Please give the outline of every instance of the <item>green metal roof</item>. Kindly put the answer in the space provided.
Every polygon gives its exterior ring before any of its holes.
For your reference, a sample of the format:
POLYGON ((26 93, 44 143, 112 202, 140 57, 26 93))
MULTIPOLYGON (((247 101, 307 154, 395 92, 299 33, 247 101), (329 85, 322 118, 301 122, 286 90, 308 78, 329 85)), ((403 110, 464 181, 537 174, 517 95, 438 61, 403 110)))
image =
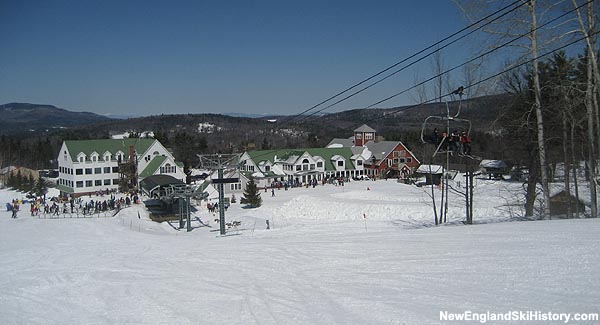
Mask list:
POLYGON ((315 148, 293 149, 266 150, 248 151, 247 153, 253 161, 257 164, 262 161, 269 161, 275 164, 275 155, 279 159, 285 160, 291 156, 302 156, 305 152, 314 157, 319 156, 325 160, 325 171, 334 171, 335 167, 330 159, 336 155, 344 157, 348 163, 346 166, 346 170, 353 170, 354 166, 351 159, 353 155, 351 148, 343 147, 345 148, 315 148))
POLYGON ((154 175, 156 171, 157 171, 167 158, 166 156, 155 156, 150 162, 144 170, 139 174, 139 178, 143 178, 154 175))
POLYGON ((146 152, 150 146, 154 143, 155 139, 141 139, 135 138, 129 139, 106 139, 84 140, 69 140, 65 142, 71 156, 72 161, 77 161, 77 155, 83 152, 86 156, 90 156, 93 152, 97 152, 101 157, 107 151, 114 155, 120 150, 127 158, 129 155, 130 146, 133 145, 136 152, 140 155, 146 152))
POLYGON ((70 187, 58 184, 57 183, 56 188, 66 193, 70 193, 70 194, 74 193, 74 189, 70 187))

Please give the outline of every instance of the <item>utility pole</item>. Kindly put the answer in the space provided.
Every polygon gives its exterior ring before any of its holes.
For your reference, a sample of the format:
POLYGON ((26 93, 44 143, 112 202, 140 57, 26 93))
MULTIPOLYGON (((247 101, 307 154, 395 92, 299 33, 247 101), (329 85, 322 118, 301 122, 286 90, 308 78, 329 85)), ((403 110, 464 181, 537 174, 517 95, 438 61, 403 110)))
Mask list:
POLYGON ((217 179, 212 179, 212 183, 217 185, 219 196, 219 213, 220 235, 226 235, 225 220, 224 190, 223 185, 227 183, 235 183, 239 182, 239 178, 224 178, 224 170, 228 168, 237 168, 237 164, 239 160, 239 154, 223 154, 199 155, 200 163, 199 168, 206 168, 217 172, 217 179))

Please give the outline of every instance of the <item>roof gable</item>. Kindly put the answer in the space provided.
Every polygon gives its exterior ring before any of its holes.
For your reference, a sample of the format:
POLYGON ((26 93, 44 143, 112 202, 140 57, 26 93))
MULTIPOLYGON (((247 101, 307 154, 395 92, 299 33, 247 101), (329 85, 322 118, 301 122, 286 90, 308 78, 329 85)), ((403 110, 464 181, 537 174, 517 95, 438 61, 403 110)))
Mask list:
POLYGON ((353 131, 356 132, 369 132, 374 133, 377 131, 365 124, 364 124, 358 128, 353 131))
POLYGON ((167 159, 167 157, 165 156, 155 156, 146 167, 139 175, 140 178, 144 178, 155 174, 155 173, 160 167, 167 159))
MULTIPOLYGON (((296 149, 263 150, 247 152, 248 156, 257 164, 261 161, 268 161, 275 162, 275 156, 279 160, 287 160, 290 156, 295 156, 299 157, 306 153, 310 155, 314 158, 319 157, 324 160, 325 166, 325 170, 335 170, 335 167, 332 162, 332 156, 338 155, 349 161, 350 161, 353 155, 351 148, 344 147, 346 148, 318 148, 296 149)), ((345 169, 352 169, 355 167, 351 164, 347 164, 345 169)))

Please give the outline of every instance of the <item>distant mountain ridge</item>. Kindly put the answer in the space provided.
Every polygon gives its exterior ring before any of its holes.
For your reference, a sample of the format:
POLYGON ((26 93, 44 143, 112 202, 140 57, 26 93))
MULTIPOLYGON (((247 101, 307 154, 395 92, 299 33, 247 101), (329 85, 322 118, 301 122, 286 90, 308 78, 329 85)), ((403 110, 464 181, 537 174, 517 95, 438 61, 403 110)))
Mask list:
POLYGON ((26 103, 9 103, 0 105, 0 134, 8 134, 24 132, 29 132, 44 131, 48 129, 52 129, 85 125, 109 121, 113 119, 104 116, 89 112, 74 112, 51 105, 26 103))
MULTIPOLYGON (((88 112, 73 112, 51 105, 20 103, 0 104, 0 134, 15 134, 43 132, 47 130, 66 128, 100 134, 110 134, 134 130, 138 132, 146 131, 181 132, 197 133, 199 124, 208 123, 216 125, 225 131, 206 136, 209 142, 214 141, 223 144, 225 135, 228 143, 259 142, 272 141, 273 137, 268 135, 276 129, 287 128, 302 132, 306 135, 310 133, 323 141, 332 137, 343 137, 351 135, 353 129, 365 123, 376 129, 379 134, 390 136, 412 131, 420 131, 423 122, 429 115, 444 116, 446 112, 446 103, 432 103, 421 105, 409 105, 401 107, 385 108, 356 109, 313 116, 245 114, 252 117, 231 116, 232 113, 164 114, 150 116, 113 118, 88 112)), ((512 102, 512 96, 505 94, 478 97, 466 100, 461 103, 455 101, 447 103, 453 116, 461 106, 461 118, 470 120, 474 130, 487 131, 492 128, 495 120, 503 109, 512 102)), ((273 141, 270 146, 293 145, 289 143, 273 141)))

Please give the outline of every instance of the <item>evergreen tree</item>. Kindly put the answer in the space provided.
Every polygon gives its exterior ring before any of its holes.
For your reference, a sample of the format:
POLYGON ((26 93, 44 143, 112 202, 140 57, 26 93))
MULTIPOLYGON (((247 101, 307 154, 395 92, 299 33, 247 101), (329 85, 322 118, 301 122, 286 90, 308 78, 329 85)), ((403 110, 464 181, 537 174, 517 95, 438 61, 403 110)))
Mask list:
POLYGON ((25 192, 31 192, 33 189, 35 185, 35 179, 34 179, 32 174, 29 174, 29 175, 24 182, 22 187, 22 191, 25 192))
POLYGON ((47 184, 42 177, 39 177, 35 184, 33 189, 32 190, 33 194, 34 194, 39 197, 42 196, 44 196, 47 192, 48 186, 47 184))
POLYGON ((20 190, 22 187, 24 182, 23 181, 23 177, 20 170, 18 170, 16 175, 15 177, 15 181, 13 187, 15 189, 20 190))
POLYGON ((240 203, 249 205, 251 207, 260 207, 262 204, 262 199, 258 190, 257 184, 255 182, 253 177, 251 177, 244 190, 242 198, 240 199, 240 203))
POLYGON ((15 175, 11 172, 9 172, 7 180, 5 185, 10 188, 11 188, 15 189, 16 179, 15 175))

